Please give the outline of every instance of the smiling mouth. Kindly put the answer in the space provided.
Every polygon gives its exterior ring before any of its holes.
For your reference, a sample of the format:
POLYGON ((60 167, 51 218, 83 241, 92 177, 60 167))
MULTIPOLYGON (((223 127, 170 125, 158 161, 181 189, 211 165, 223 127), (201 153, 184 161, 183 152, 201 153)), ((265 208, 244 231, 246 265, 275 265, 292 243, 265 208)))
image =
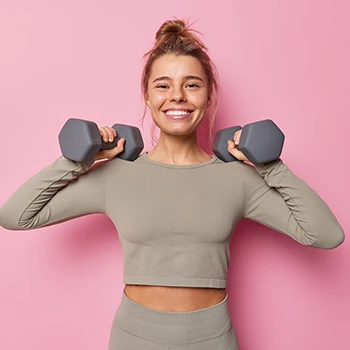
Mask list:
POLYGON ((174 120, 185 119, 189 117, 193 112, 192 110, 167 110, 163 112, 167 117, 174 120))

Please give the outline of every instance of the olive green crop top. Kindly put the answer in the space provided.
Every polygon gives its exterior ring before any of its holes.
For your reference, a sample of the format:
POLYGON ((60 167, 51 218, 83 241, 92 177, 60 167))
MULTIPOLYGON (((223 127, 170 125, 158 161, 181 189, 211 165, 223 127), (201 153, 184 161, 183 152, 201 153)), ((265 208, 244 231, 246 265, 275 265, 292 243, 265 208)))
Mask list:
POLYGON ((135 161, 131 162, 116 157, 112 160, 99 162, 90 168, 93 162, 76 162, 60 157, 33 176, 17 189, 0 209, 0 225, 9 230, 29 230, 51 225, 92 213, 105 213, 113 222, 118 232, 124 261, 124 284, 144 284, 151 285, 226 288, 230 254, 229 245, 235 227, 241 218, 251 219, 286 235, 304 245, 326 249, 335 248, 344 241, 343 229, 327 205, 307 183, 295 175, 281 159, 267 164, 251 165, 240 161, 225 163, 214 155, 208 162, 188 165, 174 165, 157 162, 148 158, 147 153, 142 153, 135 161))

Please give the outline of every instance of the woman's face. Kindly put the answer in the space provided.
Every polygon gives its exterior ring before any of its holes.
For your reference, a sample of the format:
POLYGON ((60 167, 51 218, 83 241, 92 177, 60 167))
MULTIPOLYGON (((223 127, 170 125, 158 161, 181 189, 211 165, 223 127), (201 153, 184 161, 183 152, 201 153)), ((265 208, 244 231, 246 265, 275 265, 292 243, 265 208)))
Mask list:
POLYGON ((206 75, 200 62, 195 58, 191 56, 186 56, 164 55, 154 61, 148 83, 148 93, 146 97, 146 102, 151 111, 152 118, 157 126, 166 133, 176 135, 186 135, 194 132, 201 123, 205 115, 206 110, 208 106, 208 84, 206 75))

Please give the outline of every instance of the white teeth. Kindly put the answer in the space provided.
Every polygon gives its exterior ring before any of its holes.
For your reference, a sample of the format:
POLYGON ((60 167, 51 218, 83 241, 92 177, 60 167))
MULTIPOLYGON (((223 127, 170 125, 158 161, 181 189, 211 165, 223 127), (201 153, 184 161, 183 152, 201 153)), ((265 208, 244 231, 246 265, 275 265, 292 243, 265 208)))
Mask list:
POLYGON ((177 116, 181 116, 186 115, 191 113, 188 111, 180 111, 170 110, 165 113, 168 115, 177 116))

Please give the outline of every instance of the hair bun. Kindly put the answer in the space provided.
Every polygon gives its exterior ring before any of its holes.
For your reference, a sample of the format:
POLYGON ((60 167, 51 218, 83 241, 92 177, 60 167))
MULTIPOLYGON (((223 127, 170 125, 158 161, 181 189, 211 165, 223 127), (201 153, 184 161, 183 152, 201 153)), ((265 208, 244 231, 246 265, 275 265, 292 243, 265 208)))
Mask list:
POLYGON ((174 35, 179 36, 184 33, 187 29, 187 24, 182 20, 177 19, 175 20, 169 20, 163 23, 162 25, 159 29, 156 34, 156 40, 159 41, 164 40, 165 37, 169 37, 174 35))

